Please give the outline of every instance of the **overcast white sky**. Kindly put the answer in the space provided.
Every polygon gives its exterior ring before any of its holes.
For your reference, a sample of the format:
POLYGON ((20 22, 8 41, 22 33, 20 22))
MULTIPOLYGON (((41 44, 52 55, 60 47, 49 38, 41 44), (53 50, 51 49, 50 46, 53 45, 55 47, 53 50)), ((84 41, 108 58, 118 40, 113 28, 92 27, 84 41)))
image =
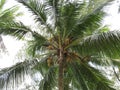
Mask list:
POLYGON ((114 3, 115 4, 110 5, 112 6, 107 7, 106 11, 108 14, 108 15, 105 19, 105 24, 111 25, 110 26, 111 30, 120 30, 120 12, 119 14, 118 9, 120 5, 120 0, 115 0, 114 3))
MULTIPOLYGON (((14 39, 15 38, 10 38, 9 36, 5 36, 3 39, 9 53, 10 54, 8 58, 8 56, 4 56, 4 58, 0 59, 0 68, 1 68, 12 65, 13 63, 14 56, 15 56, 18 51, 23 45, 23 43, 21 43, 21 42, 14 39)), ((120 29, 120 14, 118 14, 118 8, 120 0, 115 0, 115 2, 112 6, 108 7, 107 6, 106 12, 107 10, 108 15, 105 19, 104 23, 111 26, 109 27, 113 30, 120 29)), ((26 12, 25 15, 25 16, 21 18, 19 18, 23 21, 24 21, 25 24, 28 25, 31 23, 31 19, 30 21, 29 14, 28 16, 26 12)), ((9 7, 10 7, 16 4, 15 0, 8 0, 6 7, 6 8, 9 7)), ((24 8, 21 8, 21 11, 27 12, 23 10, 25 9, 24 8)))

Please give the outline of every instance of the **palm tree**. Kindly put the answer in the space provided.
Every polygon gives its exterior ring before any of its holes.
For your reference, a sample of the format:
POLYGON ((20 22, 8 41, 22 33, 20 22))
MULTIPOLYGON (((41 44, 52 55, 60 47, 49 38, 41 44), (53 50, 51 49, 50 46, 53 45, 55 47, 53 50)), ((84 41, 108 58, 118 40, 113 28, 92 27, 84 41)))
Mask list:
MULTIPOLYGON (((39 90, 57 90, 55 89, 64 90, 116 90, 112 86, 112 82, 107 78, 109 77, 104 76, 100 69, 102 67, 115 66, 119 67, 119 62, 115 59, 119 59, 120 43, 120 31, 109 31, 108 27, 102 25, 102 21, 105 14, 106 13, 102 10, 105 5, 109 4, 113 0, 98 0, 100 1, 94 0, 46 0, 42 1, 38 0, 16 0, 22 4, 33 14, 35 23, 38 25, 37 29, 33 28, 26 26, 21 22, 11 21, 4 23, 0 24, 1 28, 0 29, 0 33, 14 36, 20 39, 24 39, 26 35, 32 36, 31 40, 28 40, 29 46, 27 50, 29 54, 30 54, 32 58, 37 58, 38 60, 37 64, 33 67, 38 70, 41 74, 43 78, 40 82, 39 86, 39 90)), ((6 72, 12 72, 16 70, 15 68, 11 70, 7 69, 2 75, 6 72)), ((14 72, 17 73, 19 72, 14 72)))

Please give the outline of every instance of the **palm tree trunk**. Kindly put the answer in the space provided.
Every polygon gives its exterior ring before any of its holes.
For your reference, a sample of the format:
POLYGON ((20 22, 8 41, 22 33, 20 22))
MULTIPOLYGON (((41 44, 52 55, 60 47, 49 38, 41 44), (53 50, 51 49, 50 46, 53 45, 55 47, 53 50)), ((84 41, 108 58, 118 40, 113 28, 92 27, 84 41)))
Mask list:
POLYGON ((64 59, 63 50, 60 50, 59 65, 59 69, 58 82, 58 86, 59 90, 64 90, 64 79, 63 81, 64 73, 64 69, 63 71, 64 67, 64 59))
POLYGON ((59 90, 64 90, 63 87, 64 89, 63 82, 63 64, 61 64, 63 63, 59 64, 59 79, 58 80, 59 90))

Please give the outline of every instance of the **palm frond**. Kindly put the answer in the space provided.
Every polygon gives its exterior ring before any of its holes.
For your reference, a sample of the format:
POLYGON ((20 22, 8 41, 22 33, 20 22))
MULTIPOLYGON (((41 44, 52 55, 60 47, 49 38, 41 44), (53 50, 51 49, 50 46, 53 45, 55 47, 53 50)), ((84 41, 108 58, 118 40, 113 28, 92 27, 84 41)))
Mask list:
POLYGON ((90 4, 91 3, 91 1, 87 2, 83 2, 80 4, 77 5, 79 6, 75 6, 79 9, 76 9, 76 13, 75 11, 76 15, 72 17, 74 17, 74 19, 73 18, 69 20, 72 20, 73 23, 73 21, 76 20, 74 24, 72 23, 73 25, 72 24, 73 28, 66 29, 70 31, 67 32, 68 35, 66 36, 70 35, 70 36, 72 35, 74 37, 80 37, 82 35, 86 35, 84 34, 88 35, 92 33, 99 28, 100 28, 101 24, 101 22, 103 18, 102 18, 105 14, 102 9, 103 9, 103 8, 106 4, 110 4, 108 3, 111 1, 107 0, 103 2, 102 1, 102 0, 100 2, 96 2, 95 4, 90 4), (92 6, 87 5, 89 4, 91 5, 92 6), (98 4, 99 3, 99 6, 98 4))
POLYGON ((46 14, 44 8, 45 10, 44 5, 41 4, 40 1, 34 0, 28 0, 30 1, 22 0, 16 0, 20 3, 21 3, 29 9, 29 12, 30 10, 33 14, 34 15, 35 15, 36 22, 37 21, 41 22, 40 23, 45 25, 47 20, 46 14))
POLYGON ((26 27, 22 22, 11 21, 7 21, 9 22, 4 22, 0 23, 1 28, 0 29, 0 33, 2 34, 9 35, 7 34, 14 36, 15 36, 19 39, 20 39, 26 35, 26 33, 30 32, 31 33, 33 37, 38 38, 41 36, 42 37, 41 35, 36 32, 31 30, 31 27, 30 29, 27 25, 26 27))
POLYGON ((82 90, 89 90, 89 87, 85 79, 82 74, 78 68, 79 67, 73 66, 71 65, 72 72, 74 73, 74 77, 78 82, 78 83, 80 86, 82 90))
POLYGON ((86 39, 81 40, 80 44, 77 46, 77 45, 73 47, 74 49, 75 50, 79 52, 80 54, 87 55, 91 55, 97 53, 103 53, 109 56, 114 58, 118 58, 119 56, 119 50, 120 42, 119 44, 120 38, 120 32, 118 31, 112 31, 108 32, 99 34, 92 35, 85 38, 86 39))
POLYGON ((40 85, 39 90, 53 90, 51 89, 55 88, 56 84, 57 86, 56 82, 57 78, 56 80, 56 72, 57 68, 55 67, 50 67, 47 72, 43 77, 43 78, 40 82, 39 87, 40 85))
POLYGON ((32 60, 34 61, 26 61, 18 63, 17 64, 7 68, 1 70, 0 73, 0 89, 12 87, 13 88, 17 87, 19 84, 25 80, 25 75, 28 75, 31 68, 32 67, 37 63, 37 60, 32 60))
POLYGON ((52 66, 48 66, 48 65, 47 61, 50 55, 46 55, 48 56, 44 56, 44 58, 43 58, 35 65, 34 69, 35 69, 40 72, 40 73, 42 76, 42 80, 40 82, 39 86, 39 90, 53 90, 51 89, 55 88, 55 85, 57 88, 56 84, 57 85, 56 81, 57 79, 56 80, 57 70, 57 66, 56 65, 52 66))
MULTIPOLYGON (((92 35, 94 35, 104 33, 109 31, 109 30, 108 26, 103 26, 95 30, 88 30, 90 29, 83 31, 85 32, 74 32, 73 30, 73 35, 77 36, 76 37, 72 37, 72 34, 71 36, 73 40, 72 41, 65 49, 66 49, 72 46, 77 45, 81 42, 84 38, 85 37, 92 35), (76 34, 75 35, 75 33, 76 33, 76 34)), ((89 27, 90 27, 90 26, 89 25, 89 27)))
POLYGON ((112 63, 115 67, 116 66, 120 68, 120 60, 119 59, 115 60, 117 59, 112 59, 112 63))
POLYGON ((120 60, 118 59, 112 59, 106 56, 102 56, 100 55, 98 56, 96 55, 93 56, 92 55, 89 62, 95 65, 95 66, 99 65, 97 66, 104 67, 113 67, 111 66, 115 67, 120 68, 120 60))
POLYGON ((64 2, 65 3, 61 2, 58 7, 58 9, 56 15, 57 20, 56 23, 57 28, 58 26, 58 31, 62 32, 60 33, 63 38, 67 37, 68 36, 68 32, 69 34, 70 32, 74 27, 78 19, 77 20, 77 15, 78 15, 80 10, 82 10, 82 9, 85 5, 85 3, 82 3, 78 4, 77 2, 75 3, 69 1, 67 2, 68 1, 64 2))
POLYGON ((45 72, 46 74, 49 68, 47 64, 47 60, 49 57, 49 55, 41 59, 38 63, 35 67, 34 67, 37 71, 38 69, 42 76, 46 75, 45 74, 45 72))
POLYGON ((102 11, 98 11, 100 12, 93 13, 86 18, 86 19, 81 22, 82 23, 78 25, 72 30, 71 34, 72 36, 76 36, 78 38, 79 37, 91 35, 92 33, 101 27, 101 24, 102 18, 104 14, 102 11))
MULTIPOLYGON (((48 53, 40 57, 40 59, 36 66, 34 68, 40 72, 43 77, 45 74, 46 74, 50 67, 53 67, 52 66, 51 64, 51 66, 48 65, 48 60, 51 56, 53 53, 48 53)), ((58 65, 56 64, 55 64, 56 62, 54 57, 53 60, 55 62, 53 62, 55 65, 53 65, 54 66, 58 65)))
POLYGON ((71 63, 73 64, 69 66, 72 66, 70 67, 72 71, 72 73, 76 80, 76 81, 81 85, 83 86, 81 86, 83 88, 80 90, 115 90, 115 89, 111 87, 112 83, 112 82, 107 79, 109 78, 107 78, 100 73, 102 72, 98 72, 100 71, 94 68, 89 66, 89 65, 82 63, 81 64, 75 63, 71 63), (82 84, 85 84, 83 85, 82 84))
POLYGON ((59 0, 45 0, 48 2, 45 2, 49 4, 49 5, 54 7, 55 9, 57 6, 57 4, 61 1, 59 0))
POLYGON ((17 5, 16 7, 15 5, 14 7, 12 7, 8 9, 2 10, 0 13, 0 20, 1 22, 0 23, 10 21, 14 19, 15 17, 16 15, 17 17, 17 12, 15 15, 15 13, 18 9, 17 5))
POLYGON ((1 28, 0 26, 0 33, 5 35, 9 35, 7 34, 14 36, 15 36, 19 39, 20 39, 25 36, 26 33, 31 32, 33 31, 31 29, 27 27, 21 22, 17 23, 19 22, 10 21, 12 22, 8 22, 0 24, 1 28))
POLYGON ((28 54, 34 56, 38 53, 41 53, 44 51, 45 52, 46 47, 43 45, 46 45, 47 41, 44 37, 39 35, 37 36, 34 35, 34 40, 29 41, 28 44, 29 45, 27 49, 28 54), (41 51, 42 52, 40 52, 40 51, 41 51))
POLYGON ((45 32, 49 33, 54 36, 55 31, 52 30, 52 25, 51 25, 47 22, 49 22, 48 18, 50 17, 46 14, 49 12, 51 12, 51 10, 47 10, 49 7, 48 6, 43 4, 41 1, 35 0, 28 0, 30 1, 22 0, 17 0, 17 1, 25 6, 33 15, 34 16, 34 20, 35 20, 37 24, 38 22, 39 27, 42 27, 42 29, 40 28, 41 31, 47 33, 45 32))
POLYGON ((2 10, 4 5, 5 5, 6 0, 1 0, 0 3, 0 10, 2 10))
POLYGON ((109 61, 110 59, 104 56, 98 55, 93 55, 95 56, 91 56, 90 61, 91 63, 97 66, 104 66, 102 67, 106 66, 110 66, 110 62, 109 61))
POLYGON ((89 16, 102 10, 104 6, 111 4, 109 3, 115 0, 101 0, 97 1, 93 0, 95 1, 88 1, 87 6, 85 9, 86 12, 85 13, 83 9, 82 14, 83 15, 79 16, 79 21, 77 22, 81 23, 81 21, 83 21, 88 18, 86 17, 90 17, 89 16))
MULTIPOLYGON (((3 33, 3 30, 5 35, 5 31, 7 35, 9 33, 9 34, 13 32, 9 32, 11 30, 7 30, 7 33, 6 30, 6 29, 10 29, 7 27, 11 27, 11 25, 13 29, 13 26, 16 27, 20 26, 19 27, 23 25, 21 23, 17 23, 15 24, 13 20, 16 19, 14 18, 18 16, 22 13, 20 12, 21 13, 16 13, 16 11, 20 8, 18 6, 14 6, 10 8, 4 10, 3 8, 2 10, 3 5, 4 5, 6 0, 2 0, 0 1, 1 5, 1 6, 0 10, 1 8, 0 13, 0 32, 3 33), (10 24, 10 22, 11 22, 11 23, 10 24)), ((25 27, 25 26, 24 25, 24 27, 25 27)))

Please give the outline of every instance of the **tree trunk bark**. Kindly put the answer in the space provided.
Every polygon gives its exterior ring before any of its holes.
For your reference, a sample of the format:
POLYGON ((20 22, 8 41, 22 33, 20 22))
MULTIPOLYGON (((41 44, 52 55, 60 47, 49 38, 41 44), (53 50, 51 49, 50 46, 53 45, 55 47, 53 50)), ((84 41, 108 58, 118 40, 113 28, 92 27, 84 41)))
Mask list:
POLYGON ((58 75, 59 73, 58 78, 58 86, 59 90, 64 90, 64 79, 63 81, 64 73, 64 69, 63 71, 64 67, 64 58, 63 51, 61 49, 60 51, 59 64, 59 70, 58 75))

